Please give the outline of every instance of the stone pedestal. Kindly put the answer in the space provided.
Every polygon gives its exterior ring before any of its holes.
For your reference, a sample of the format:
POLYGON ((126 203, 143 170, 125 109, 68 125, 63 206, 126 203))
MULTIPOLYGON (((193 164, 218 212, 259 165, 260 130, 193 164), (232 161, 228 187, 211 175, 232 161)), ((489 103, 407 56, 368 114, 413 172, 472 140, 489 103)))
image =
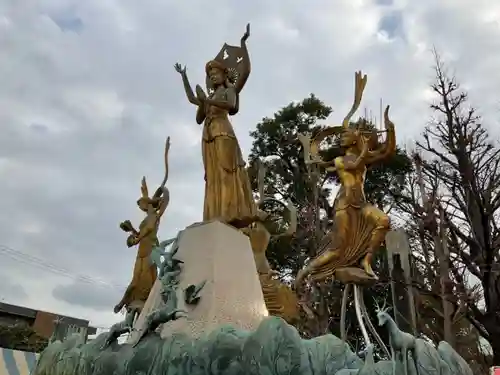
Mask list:
POLYGON ((407 236, 404 230, 400 228, 388 232, 385 239, 388 258, 389 269, 391 276, 391 288, 394 310, 394 314, 396 323, 401 330, 417 335, 416 314, 414 295, 411 285, 411 276, 410 255, 411 251, 407 236))
MULTIPOLYGON (((188 317, 169 322, 160 329, 163 337, 179 332, 185 333, 193 337, 197 337, 201 334, 210 332, 220 325, 229 324, 236 328, 253 331, 268 314, 262 292, 249 239, 239 231, 227 225, 214 221, 187 228, 179 237, 179 249, 175 258, 183 261, 178 291, 179 301, 179 308, 187 311, 188 317), (204 281, 206 282, 200 293, 201 298, 197 305, 185 305, 184 300, 184 289, 192 284, 197 285, 204 281)), ((145 316, 160 306, 161 300, 159 293, 161 285, 157 279, 143 310, 134 327, 139 330, 143 327, 145 316)), ((134 340, 135 332, 129 339, 134 340)))

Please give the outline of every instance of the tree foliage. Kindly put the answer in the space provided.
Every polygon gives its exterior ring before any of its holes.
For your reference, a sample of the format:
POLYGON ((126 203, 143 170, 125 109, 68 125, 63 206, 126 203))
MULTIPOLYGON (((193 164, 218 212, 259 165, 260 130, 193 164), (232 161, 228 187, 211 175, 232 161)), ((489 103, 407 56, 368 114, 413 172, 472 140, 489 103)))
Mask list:
POLYGON ((10 349, 37 353, 43 351, 48 344, 48 339, 39 335, 30 327, 21 323, 12 324, 0 325, 0 347, 10 349))

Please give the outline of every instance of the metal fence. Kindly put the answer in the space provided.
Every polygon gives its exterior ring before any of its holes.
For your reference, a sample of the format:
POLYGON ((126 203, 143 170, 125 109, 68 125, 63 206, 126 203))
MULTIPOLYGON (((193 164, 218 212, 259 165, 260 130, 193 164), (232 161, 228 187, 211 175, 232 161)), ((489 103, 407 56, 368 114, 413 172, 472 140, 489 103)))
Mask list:
POLYGON ((84 342, 85 340, 86 342, 88 330, 87 327, 83 327, 75 325, 71 325, 65 324, 63 320, 56 320, 55 323, 54 331, 50 340, 51 341, 59 340, 60 341, 64 341, 64 339, 75 334, 80 334, 84 342))

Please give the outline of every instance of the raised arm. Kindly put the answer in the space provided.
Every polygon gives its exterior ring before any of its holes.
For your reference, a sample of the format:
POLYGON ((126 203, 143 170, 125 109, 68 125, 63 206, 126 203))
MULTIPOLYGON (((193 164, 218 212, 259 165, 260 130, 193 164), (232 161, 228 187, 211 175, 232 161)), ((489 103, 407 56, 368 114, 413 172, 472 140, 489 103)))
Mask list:
POLYGON ((164 187, 168 179, 169 173, 169 167, 168 158, 170 147, 170 137, 167 137, 165 145, 164 156, 164 160, 165 170, 164 179, 155 193, 153 197, 160 197, 163 191, 162 190, 164 187))
POLYGON ((336 161, 334 158, 333 160, 325 161, 316 161, 312 160, 310 161, 306 161, 306 164, 314 164, 325 169, 325 171, 330 172, 335 172, 337 169, 336 165, 336 161))
POLYGON ((368 157, 367 164, 372 164, 381 161, 390 157, 395 154, 396 148, 396 143, 395 126, 389 118, 388 114, 389 106, 387 106, 384 113, 384 120, 385 126, 387 133, 386 140, 383 145, 380 149, 369 153, 368 157))
POLYGON ((147 236, 157 229, 156 222, 156 220, 151 220, 153 219, 146 218, 146 225, 142 226, 142 227, 138 233, 134 233, 134 236, 132 240, 127 240, 127 245, 128 247, 132 247, 138 244, 147 236))
POLYGON ((188 79, 185 66, 183 67, 178 63, 177 62, 174 66, 175 70, 181 75, 185 92, 188 100, 191 103, 198 106, 200 105, 200 101, 195 96, 188 79))
POLYGON ((368 154, 369 147, 368 142, 364 139, 362 135, 361 134, 360 139, 362 143, 362 149, 358 157, 353 161, 344 160, 344 168, 347 170, 352 170, 356 169, 363 164, 366 164, 366 160, 365 160, 368 154))
POLYGON ((244 86, 250 74, 251 70, 251 64, 247 46, 246 42, 250 35, 250 24, 247 24, 245 32, 241 39, 242 64, 245 64, 244 69, 241 73, 241 76, 237 80, 235 87, 236 93, 240 93, 244 86))
POLYGON ((164 187, 163 186, 162 191, 163 191, 161 201, 160 206, 157 212, 157 220, 159 220, 162 216, 166 209, 169 203, 170 197, 168 188, 164 187))
POLYGON ((130 220, 125 220, 119 224, 120 229, 121 229, 126 232, 133 233, 131 234, 137 235, 139 232, 135 229, 130 220))

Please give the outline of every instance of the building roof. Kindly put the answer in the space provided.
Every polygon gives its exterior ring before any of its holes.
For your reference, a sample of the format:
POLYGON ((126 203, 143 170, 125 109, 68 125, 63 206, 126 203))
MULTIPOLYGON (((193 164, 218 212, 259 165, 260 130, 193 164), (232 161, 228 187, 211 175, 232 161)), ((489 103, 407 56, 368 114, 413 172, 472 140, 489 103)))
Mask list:
POLYGON ((37 310, 32 309, 0 302, 0 312, 9 314, 17 316, 20 316, 30 318, 35 318, 36 316, 37 310))
MULTIPOLYGON (((0 302, 0 313, 9 314, 9 315, 22 317, 35 319, 38 312, 44 312, 42 313, 52 314, 57 316, 60 322, 69 325, 73 325, 81 327, 85 327, 89 325, 89 321, 87 320, 76 318, 58 314, 29 308, 0 302)), ((95 328, 89 327, 90 329, 95 331, 95 328)))

